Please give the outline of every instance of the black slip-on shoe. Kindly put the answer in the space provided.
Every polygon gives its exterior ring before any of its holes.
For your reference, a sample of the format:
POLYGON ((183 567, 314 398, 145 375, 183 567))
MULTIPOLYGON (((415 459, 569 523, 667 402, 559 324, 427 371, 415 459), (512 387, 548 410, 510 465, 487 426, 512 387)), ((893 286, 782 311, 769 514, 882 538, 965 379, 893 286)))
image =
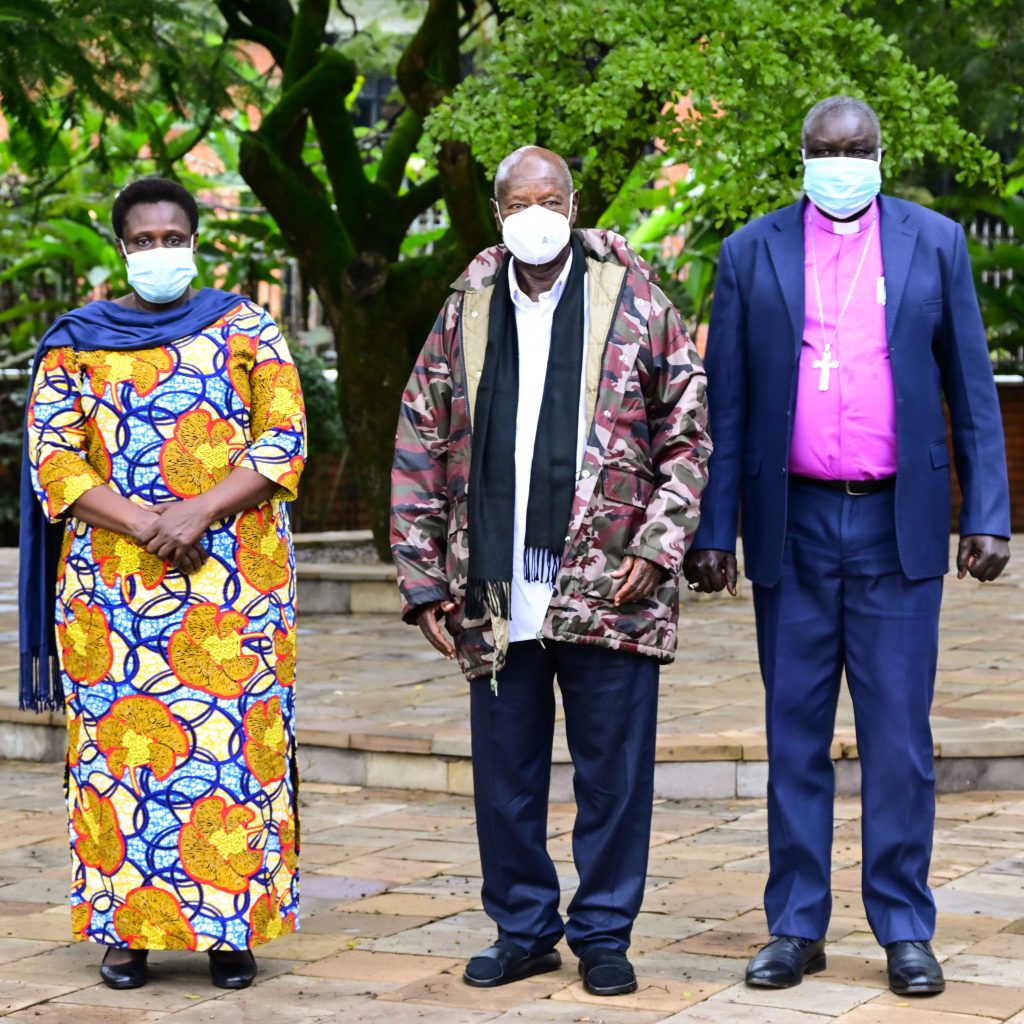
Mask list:
POLYGON ((582 978, 584 987, 589 993, 601 996, 610 996, 631 993, 637 990, 637 981, 634 969, 625 955, 612 949, 594 948, 579 956, 579 972, 582 978))
POLYGON ((517 944, 504 940, 500 940, 492 946, 473 956, 468 962, 464 970, 463 979, 466 984, 477 987, 493 987, 510 983, 525 978, 559 969, 561 965, 561 955, 554 949, 538 954, 531 954, 517 944))
POLYGON ((224 955, 217 951, 209 951, 208 955, 211 980, 214 986, 225 989, 244 989, 251 985, 257 974, 257 964, 251 951, 246 951, 248 955, 247 959, 224 955))
POLYGON ((884 947, 887 954, 889 986, 894 993, 902 995, 917 995, 938 994, 945 990, 945 982, 942 970, 928 941, 898 941, 884 947))
POLYGON ((825 969, 824 939, 813 940, 789 936, 773 936, 771 940, 756 953, 748 963, 745 980, 749 986, 773 988, 787 988, 800 984, 805 974, 813 974, 825 969))
POLYGON ((109 987, 113 989, 130 989, 142 987, 148 980, 148 951, 144 950, 132 951, 133 955, 131 961, 115 964, 107 963, 106 959, 110 951, 108 950, 100 967, 101 980, 109 987))

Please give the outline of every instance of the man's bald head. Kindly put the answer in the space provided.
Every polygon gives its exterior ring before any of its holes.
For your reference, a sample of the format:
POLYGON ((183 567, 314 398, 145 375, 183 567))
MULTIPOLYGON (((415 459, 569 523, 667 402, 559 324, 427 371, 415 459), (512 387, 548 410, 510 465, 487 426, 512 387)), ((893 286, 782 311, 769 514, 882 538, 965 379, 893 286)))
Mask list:
POLYGON ((567 197, 573 193, 572 175, 566 162, 561 156, 549 150, 535 146, 524 146, 514 151, 504 158, 499 165, 494 178, 494 197, 499 203, 510 184, 523 179, 540 181, 547 179, 557 181, 564 191, 567 197))
POLYGON ((846 95, 834 95, 815 103, 806 114, 801 130, 801 145, 806 148, 817 130, 827 124, 836 124, 842 121, 859 126, 861 133, 872 140, 872 148, 876 149, 881 146, 881 130, 879 118, 873 108, 867 103, 857 98, 846 95))
POLYGON ((541 147, 527 146, 516 150, 501 161, 494 179, 494 196, 491 205, 498 233, 504 235, 504 219, 535 206, 560 214, 573 226, 576 216, 575 192, 569 167, 561 156, 541 147))

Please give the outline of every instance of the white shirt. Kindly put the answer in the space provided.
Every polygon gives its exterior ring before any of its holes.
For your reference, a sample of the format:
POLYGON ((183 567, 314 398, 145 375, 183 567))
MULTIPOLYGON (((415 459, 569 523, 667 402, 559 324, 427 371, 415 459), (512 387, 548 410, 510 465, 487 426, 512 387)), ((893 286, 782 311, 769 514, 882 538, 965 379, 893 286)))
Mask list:
MULTIPOLYGON (((509 273, 509 285, 515 313, 519 352, 519 388, 516 426, 514 540, 511 598, 510 642, 537 639, 554 589, 545 582, 527 582, 524 577, 525 531, 533 455, 547 369, 554 311, 565 288, 573 258, 572 253, 550 291, 539 294, 537 302, 532 301, 519 287, 513 261, 509 273)), ((585 381, 589 320, 588 281, 584 278, 584 311, 583 352, 578 423, 577 468, 578 473, 586 445, 586 404, 585 381)))

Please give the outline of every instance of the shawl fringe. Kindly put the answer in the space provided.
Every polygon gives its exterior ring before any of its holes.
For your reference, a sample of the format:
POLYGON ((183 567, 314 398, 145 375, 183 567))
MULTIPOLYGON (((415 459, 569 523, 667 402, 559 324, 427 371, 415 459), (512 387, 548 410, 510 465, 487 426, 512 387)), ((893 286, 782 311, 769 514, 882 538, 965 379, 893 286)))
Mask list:
POLYGON ((37 651, 20 654, 19 709, 40 713, 46 711, 63 710, 65 698, 62 684, 59 660, 55 655, 44 656, 37 651))

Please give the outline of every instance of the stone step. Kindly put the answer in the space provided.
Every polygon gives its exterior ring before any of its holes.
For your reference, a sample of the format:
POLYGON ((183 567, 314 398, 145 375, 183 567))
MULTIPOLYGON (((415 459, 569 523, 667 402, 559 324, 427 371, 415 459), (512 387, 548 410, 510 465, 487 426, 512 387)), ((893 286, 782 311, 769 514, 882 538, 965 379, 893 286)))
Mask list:
POLYGON ((307 562, 296 562, 297 605, 302 614, 346 614, 383 613, 397 616, 401 612, 394 565, 380 564, 326 564, 307 562))
MULTIPOLYGON (((472 767, 468 736, 433 736, 411 733, 335 734, 313 726, 298 728, 300 775, 308 782, 428 791, 464 795, 472 794, 472 767)), ((764 742, 738 744, 725 741, 679 742, 677 737, 661 735, 656 752, 655 791, 656 799, 696 799, 761 798, 766 792, 768 769, 764 742)), ((955 754, 944 757, 941 744, 935 744, 936 785, 939 793, 1024 789, 1024 737, 1019 741, 975 739, 969 747, 958 741, 955 754)), ((30 761, 62 761, 66 755, 63 715, 51 711, 40 715, 0 706, 0 749, 6 759, 30 761)), ((860 773, 856 744, 838 739, 831 744, 838 794, 853 795, 859 793, 860 773)), ((563 740, 553 750, 552 799, 572 801, 572 765, 563 740)))

